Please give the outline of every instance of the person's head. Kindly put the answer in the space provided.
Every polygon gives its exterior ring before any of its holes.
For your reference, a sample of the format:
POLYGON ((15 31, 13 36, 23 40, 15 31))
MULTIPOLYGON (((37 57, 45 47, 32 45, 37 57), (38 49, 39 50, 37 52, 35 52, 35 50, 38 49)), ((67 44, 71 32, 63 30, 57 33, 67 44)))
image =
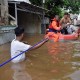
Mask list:
POLYGON ((16 38, 19 38, 19 40, 22 40, 24 35, 24 29, 20 27, 16 27, 18 28, 15 28, 15 32, 16 38))
POLYGON ((65 13, 64 14, 64 18, 68 18, 69 14, 67 12, 65 13))
POLYGON ((51 19, 51 23, 55 18, 58 22, 59 18, 59 15, 53 15, 51 19))
POLYGON ((59 20, 59 16, 57 15, 55 15, 56 20, 59 20))

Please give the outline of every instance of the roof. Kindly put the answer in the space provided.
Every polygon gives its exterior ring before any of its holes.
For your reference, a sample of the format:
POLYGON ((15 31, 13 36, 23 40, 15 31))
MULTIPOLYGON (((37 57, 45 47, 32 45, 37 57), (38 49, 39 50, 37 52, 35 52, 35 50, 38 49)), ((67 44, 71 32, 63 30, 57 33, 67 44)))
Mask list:
POLYGON ((10 1, 18 1, 25 2, 30 4, 32 3, 28 0, 7 0, 10 1))
POLYGON ((9 4, 15 4, 16 2, 17 6, 17 10, 21 11, 30 12, 31 13, 43 15, 43 11, 48 11, 48 10, 42 7, 41 7, 31 4, 21 1, 9 1, 9 4))

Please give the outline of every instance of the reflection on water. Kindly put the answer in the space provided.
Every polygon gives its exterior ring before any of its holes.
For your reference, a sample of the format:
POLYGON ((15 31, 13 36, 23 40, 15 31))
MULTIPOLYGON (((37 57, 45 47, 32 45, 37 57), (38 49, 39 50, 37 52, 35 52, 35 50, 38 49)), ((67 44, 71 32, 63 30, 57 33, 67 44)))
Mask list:
POLYGON ((48 51, 49 55, 50 54, 53 59, 53 61, 61 61, 59 62, 66 60, 70 60, 72 56, 71 55, 70 53, 74 52, 73 51, 73 44, 67 43, 61 43, 57 42, 59 43, 47 43, 48 51))
MULTIPOLYGON (((79 59, 80 55, 80 50, 79 52, 80 48, 79 41, 77 42, 74 41, 70 42, 65 42, 61 43, 63 42, 54 43, 51 41, 48 42, 38 49, 30 51, 27 53, 26 54, 26 60, 20 63, 16 64, 11 63, 11 62, 6 65, 5 66, 0 68, 0 80, 80 80, 80 57, 79 59)), ((5 61, 10 58, 10 43, 0 46, 0 63, 4 62, 5 61)), ((28 42, 28 44, 32 44, 32 45, 39 41, 43 38, 43 35, 32 35, 30 36, 26 36, 24 39, 25 42, 28 42)))
POLYGON ((76 71, 73 73, 69 75, 64 78, 65 80, 66 77, 70 79, 68 80, 80 80, 80 70, 79 70, 77 71, 76 71))
POLYGON ((13 77, 13 80, 32 80, 31 76, 26 72, 28 71, 25 71, 25 66, 27 65, 18 63, 16 64, 12 64, 11 66, 13 67, 11 67, 13 70, 14 71, 13 75, 12 79, 13 77))

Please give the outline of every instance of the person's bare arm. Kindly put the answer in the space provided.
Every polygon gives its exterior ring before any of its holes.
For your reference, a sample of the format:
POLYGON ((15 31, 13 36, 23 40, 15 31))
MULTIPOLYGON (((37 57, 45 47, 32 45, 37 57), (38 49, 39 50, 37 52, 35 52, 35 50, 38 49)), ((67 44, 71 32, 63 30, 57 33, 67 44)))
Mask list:
POLYGON ((64 26, 70 26, 72 23, 71 19, 69 17, 68 19, 68 23, 64 26))
POLYGON ((48 41, 49 39, 48 38, 46 39, 34 47, 33 46, 33 49, 31 45, 31 50, 41 47, 44 43, 48 41))
POLYGON ((72 24, 72 22, 70 18, 69 19, 69 23, 72 24))
POLYGON ((61 29, 62 29, 66 26, 63 24, 64 20, 63 17, 60 21, 61 29))
POLYGON ((63 21, 63 17, 60 21, 60 25, 62 25, 63 21))

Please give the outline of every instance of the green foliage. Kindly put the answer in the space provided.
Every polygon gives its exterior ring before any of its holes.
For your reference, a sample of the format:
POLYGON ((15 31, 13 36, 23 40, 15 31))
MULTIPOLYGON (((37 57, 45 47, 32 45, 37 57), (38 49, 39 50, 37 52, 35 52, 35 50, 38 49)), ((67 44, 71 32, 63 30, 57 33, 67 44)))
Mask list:
MULTIPOLYGON (((46 9, 48 9, 50 11, 45 14, 50 17, 56 14, 60 15, 61 16, 62 16, 62 12, 63 13, 61 9, 61 8, 65 8, 66 10, 69 9, 71 13, 79 13, 80 4, 80 0, 45 0, 45 4, 44 4, 46 9)), ((32 4, 34 4, 38 6, 42 6, 43 5, 42 1, 43 3, 43 0, 30 0, 32 4)))
POLYGON ((42 6, 42 0, 30 0, 31 3, 38 6, 42 6))
POLYGON ((66 9, 70 9, 70 12, 73 13, 79 13, 80 4, 80 0, 64 0, 64 6, 66 9))
POLYGON ((63 0, 46 0, 45 7, 50 11, 46 14, 50 17, 53 17, 55 15, 60 15, 61 17, 62 12, 61 7, 62 7, 64 3, 63 0))
POLYGON ((56 7, 53 7, 50 11, 46 13, 47 16, 51 18, 55 16, 56 15, 62 16, 61 15, 61 9, 55 6, 56 7))

